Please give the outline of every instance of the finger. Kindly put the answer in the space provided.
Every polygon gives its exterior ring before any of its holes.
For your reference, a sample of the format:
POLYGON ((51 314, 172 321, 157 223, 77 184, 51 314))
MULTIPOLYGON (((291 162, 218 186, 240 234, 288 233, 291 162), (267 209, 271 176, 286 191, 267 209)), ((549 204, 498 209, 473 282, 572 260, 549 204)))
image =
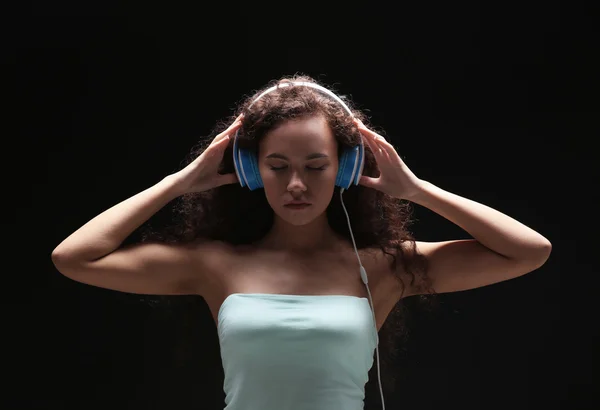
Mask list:
POLYGON ((232 124, 232 125, 236 123, 242 123, 244 118, 244 114, 239 114, 241 115, 238 115, 232 124))
POLYGON ((372 151, 376 156, 377 161, 386 160, 390 161, 392 157, 391 156, 397 155, 397 154, 393 146, 386 141, 386 139, 377 133, 369 129, 358 119, 354 119, 354 121, 362 135, 365 135, 365 139, 370 147, 372 151))
POLYGON ((240 120, 239 117, 221 134, 224 134, 231 135, 233 131, 235 131, 239 129, 243 123, 241 119, 240 120))
POLYGON ((399 156, 394 147, 388 142, 382 138, 377 141, 377 143, 382 150, 386 157, 390 160, 395 157, 399 157, 399 156))
POLYGON ((379 147, 375 144, 371 142, 369 138, 364 138, 364 139, 372 152, 373 152, 374 155, 377 155, 379 152, 379 147))
POLYGON ((358 128, 361 133, 366 136, 374 139, 375 138, 380 135, 366 127, 360 120, 356 119, 354 121, 358 128))
MULTIPOLYGON (((375 145, 374 140, 371 136, 367 131, 366 127, 362 126, 364 127, 359 127, 359 131, 364 138, 363 139, 368 145, 371 149, 372 152, 376 154, 379 150, 379 148, 375 145)), ((355 120, 355 122, 357 121, 359 120, 355 120)))
POLYGON ((231 139, 232 138, 228 135, 224 135, 215 145, 217 146, 215 147, 217 151, 224 151, 227 147, 228 146, 231 139))
POLYGON ((386 152, 376 140, 372 140, 369 138, 364 138, 374 154, 378 163, 380 163, 384 160, 388 160, 389 158, 386 152))
POLYGON ((205 152, 207 156, 211 157, 222 156, 225 150, 228 145, 230 140, 229 136, 225 135, 218 141, 214 140, 207 148, 205 152))
POLYGON ((241 126, 242 125, 242 121, 240 120, 236 120, 224 131, 216 136, 211 144, 211 145, 220 142, 220 141, 236 132, 241 126))
POLYGON ((386 152, 388 151, 383 144, 386 143, 385 139, 376 133, 365 128, 364 127, 361 131, 365 138, 364 138, 367 142, 373 152, 377 155, 383 155, 385 159, 387 157, 386 152))
MULTIPOLYGON (((378 146, 381 151, 382 155, 386 156, 386 158, 389 154, 388 146, 390 145, 383 139, 384 138, 378 137, 376 140, 375 144, 378 146)), ((393 151, 393 146, 392 149, 393 151)))
POLYGON ((357 123, 358 128, 362 135, 365 135, 367 141, 373 149, 373 143, 376 143, 379 150, 386 151, 389 155, 390 151, 390 147, 393 151, 394 149, 387 141, 384 137, 373 131, 369 129, 359 120, 355 120, 356 125, 357 123))

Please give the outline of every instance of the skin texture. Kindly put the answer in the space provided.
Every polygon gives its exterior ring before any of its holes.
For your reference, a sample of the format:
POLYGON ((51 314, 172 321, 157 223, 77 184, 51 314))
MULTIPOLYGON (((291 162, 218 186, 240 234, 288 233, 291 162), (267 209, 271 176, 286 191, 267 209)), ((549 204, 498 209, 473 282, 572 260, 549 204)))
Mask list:
POLYGON ((325 212, 333 195, 338 166, 337 143, 325 119, 320 115, 285 122, 267 134, 261 142, 259 150, 259 169, 264 185, 264 191, 268 202, 275 214, 273 227, 262 244, 271 248, 305 249, 319 248, 332 241, 335 235, 327 222, 325 212), (303 209, 290 209, 284 205, 294 200, 306 202, 311 205, 303 209))

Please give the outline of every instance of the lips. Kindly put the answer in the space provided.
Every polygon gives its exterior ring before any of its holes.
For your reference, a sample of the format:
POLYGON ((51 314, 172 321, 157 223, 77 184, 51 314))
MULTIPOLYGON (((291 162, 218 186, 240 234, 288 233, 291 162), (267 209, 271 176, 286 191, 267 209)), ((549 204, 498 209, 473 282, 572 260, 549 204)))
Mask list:
POLYGON ((285 208, 294 209, 303 209, 311 205, 307 203, 290 203, 283 206, 287 207, 285 208))

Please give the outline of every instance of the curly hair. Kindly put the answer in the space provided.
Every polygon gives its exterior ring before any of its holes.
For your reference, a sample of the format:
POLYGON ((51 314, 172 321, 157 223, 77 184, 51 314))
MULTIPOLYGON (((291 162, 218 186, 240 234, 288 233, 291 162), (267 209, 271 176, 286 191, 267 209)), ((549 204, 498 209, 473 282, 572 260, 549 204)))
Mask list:
MULTIPOLYGON (((250 244, 259 240, 269 231, 274 219, 274 213, 267 201, 263 190, 251 191, 236 184, 221 186, 209 191, 184 195, 178 198, 172 208, 175 214, 170 225, 159 231, 147 228, 142 240, 160 240, 170 242, 189 242, 201 238, 223 241, 232 245, 250 244)), ((193 147, 182 166, 186 166, 203 152, 217 134, 225 130, 238 115, 244 114, 244 120, 238 136, 240 146, 258 152, 258 143, 265 134, 283 122, 291 119, 319 115, 325 118, 337 141, 340 153, 343 148, 355 146, 362 137, 348 114, 336 101, 309 87, 296 86, 282 87, 264 96, 257 103, 251 104, 264 90, 280 83, 294 81, 318 82, 306 75, 296 75, 275 81, 243 100, 231 117, 218 123, 209 136, 193 147)), ((344 194, 344 203, 350 216, 357 249, 378 248, 391 257, 391 267, 394 272, 402 271, 410 277, 410 287, 419 290, 418 300, 429 300, 428 295, 434 294, 426 273, 426 260, 416 251, 414 239, 408 229, 412 221, 412 210, 409 202, 396 199, 376 190, 360 186, 350 187, 344 194), (402 265, 402 269, 397 269, 398 262, 402 265)), ((395 377, 391 371, 398 338, 406 335, 404 321, 406 313, 405 303, 402 298, 389 315, 380 332, 380 345, 383 376, 388 387, 395 385, 395 377)), ((335 187, 335 194, 326 211, 329 226, 341 237, 351 240, 346 218, 339 196, 339 187, 335 187)), ((363 175, 376 177, 379 172, 375 158, 369 148, 365 145, 365 162, 363 175)), ((233 144, 231 140, 220 167, 219 173, 234 173, 232 154, 233 144)), ((345 98, 341 97, 356 117, 368 125, 366 116, 358 110, 345 98)), ((405 290, 406 286, 399 272, 397 278, 405 290)))

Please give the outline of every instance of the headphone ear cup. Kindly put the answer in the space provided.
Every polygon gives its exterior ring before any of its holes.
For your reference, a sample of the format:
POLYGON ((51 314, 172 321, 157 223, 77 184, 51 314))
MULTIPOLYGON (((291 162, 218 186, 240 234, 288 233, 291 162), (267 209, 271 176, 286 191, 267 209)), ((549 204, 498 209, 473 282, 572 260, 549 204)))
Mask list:
POLYGON ((238 143, 238 139, 237 139, 239 131, 236 131, 234 138, 233 149, 233 160, 234 168, 236 175, 241 187, 247 186, 247 184, 243 174, 238 143))
POLYGON ((342 182, 344 173, 344 169, 347 158, 345 150, 343 150, 339 158, 338 171, 337 173, 335 182, 335 186, 341 187, 343 188, 342 182))
POLYGON ((247 186, 250 190, 254 190, 263 187, 263 182, 259 172, 257 159, 253 152, 239 148, 238 132, 237 130, 234 137, 233 152, 233 159, 235 172, 241 187, 247 186))
POLYGON ((263 182, 259 172, 258 161, 256 155, 252 152, 245 150, 241 150, 242 164, 243 169, 246 176, 247 183, 250 190, 253 190, 264 187, 263 182))
POLYGON ((365 155, 364 146, 361 140, 361 144, 357 146, 358 150, 358 165, 355 176, 353 181, 355 185, 358 185, 364 170, 365 159, 365 155))
POLYGON ((339 160, 339 166, 337 175, 335 185, 342 188, 347 189, 352 185, 354 179, 357 157, 356 152, 356 148, 351 149, 345 149, 343 150, 339 160))

